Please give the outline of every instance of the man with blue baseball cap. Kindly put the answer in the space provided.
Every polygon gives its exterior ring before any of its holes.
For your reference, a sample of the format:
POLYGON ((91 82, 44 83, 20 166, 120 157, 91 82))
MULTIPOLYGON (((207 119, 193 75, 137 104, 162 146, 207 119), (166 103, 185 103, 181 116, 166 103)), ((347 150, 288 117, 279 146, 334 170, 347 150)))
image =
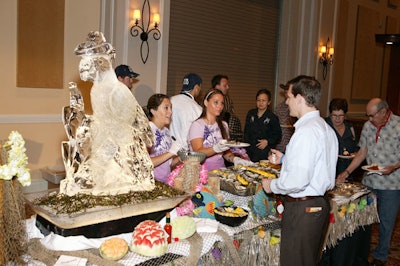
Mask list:
POLYGON ((119 81, 123 83, 131 90, 132 90, 134 79, 138 77, 139 75, 139 74, 134 72, 130 66, 121 64, 115 68, 115 72, 117 77, 119 81))
POLYGON ((172 135, 175 139, 181 143, 182 147, 189 150, 187 138, 190 127, 193 121, 197 119, 200 115, 202 111, 202 107, 197 103, 195 99, 201 92, 201 88, 202 80, 200 76, 194 73, 190 73, 185 75, 182 82, 182 88, 179 94, 171 97, 172 109, 172 120, 170 126, 170 130, 172 135))

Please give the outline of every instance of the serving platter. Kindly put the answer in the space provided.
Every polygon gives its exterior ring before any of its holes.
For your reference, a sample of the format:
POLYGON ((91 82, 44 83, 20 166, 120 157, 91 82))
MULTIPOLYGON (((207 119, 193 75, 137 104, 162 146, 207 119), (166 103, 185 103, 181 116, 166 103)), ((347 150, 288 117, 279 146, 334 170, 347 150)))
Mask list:
POLYGON ((25 194, 26 203, 29 205, 32 210, 42 217, 56 226, 63 229, 70 229, 106 222, 139 215, 156 212, 173 208, 189 197, 191 196, 187 193, 171 198, 163 198, 154 200, 146 201, 140 203, 121 205, 123 206, 100 206, 88 209, 78 213, 64 214, 59 214, 54 210, 45 206, 35 204, 35 200, 49 195, 52 193, 58 193, 58 189, 52 189, 44 191, 25 194))
POLYGON ((274 165, 269 165, 258 163, 256 163, 250 166, 236 166, 209 171, 209 176, 215 176, 219 177, 220 181, 220 186, 221 190, 228 192, 231 194, 241 196, 253 196, 256 192, 257 187, 260 183, 263 178, 275 178, 279 177, 280 170, 270 167, 272 166, 277 167, 274 165))
POLYGON ((329 191, 328 190, 328 194, 331 198, 338 199, 350 199, 353 195, 358 194, 356 195, 369 193, 369 189, 360 183, 356 182, 347 182, 345 183, 340 183, 336 184, 335 188, 329 191))

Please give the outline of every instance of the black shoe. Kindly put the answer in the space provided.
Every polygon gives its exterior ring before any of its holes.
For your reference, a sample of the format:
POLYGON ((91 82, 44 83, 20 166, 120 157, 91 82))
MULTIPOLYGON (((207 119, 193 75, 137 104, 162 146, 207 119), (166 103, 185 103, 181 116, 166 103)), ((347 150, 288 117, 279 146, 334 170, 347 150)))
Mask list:
POLYGON ((368 265, 373 266, 384 266, 386 265, 386 261, 382 261, 377 259, 373 259, 373 261, 368 265))

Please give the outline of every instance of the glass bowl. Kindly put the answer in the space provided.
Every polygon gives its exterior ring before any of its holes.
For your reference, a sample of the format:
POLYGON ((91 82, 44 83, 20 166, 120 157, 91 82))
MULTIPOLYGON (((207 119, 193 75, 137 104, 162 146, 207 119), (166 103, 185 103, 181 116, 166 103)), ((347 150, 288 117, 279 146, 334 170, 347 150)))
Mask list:
POLYGON ((182 161, 196 161, 200 163, 201 163, 205 160, 206 156, 206 154, 201 152, 185 151, 178 151, 178 155, 179 155, 182 161))

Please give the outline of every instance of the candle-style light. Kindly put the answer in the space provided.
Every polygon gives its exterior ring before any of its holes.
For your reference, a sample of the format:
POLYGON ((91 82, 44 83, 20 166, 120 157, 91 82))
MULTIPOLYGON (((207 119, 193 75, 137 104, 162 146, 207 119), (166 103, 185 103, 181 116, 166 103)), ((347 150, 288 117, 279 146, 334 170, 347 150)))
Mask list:
POLYGON ((160 23, 160 17, 159 13, 153 13, 153 28, 150 28, 150 16, 151 18, 150 9, 150 5, 149 0, 145 0, 143 3, 142 11, 137 9, 133 11, 133 15, 134 25, 130 29, 130 34, 134 37, 140 36, 141 41, 140 52, 141 58, 143 63, 146 64, 149 54, 149 49, 148 38, 151 32, 154 39, 158 41, 161 37, 161 33, 158 28, 160 23), (147 13, 147 26, 145 26, 144 18, 144 14, 145 10, 147 13), (138 23, 141 19, 141 25, 138 23))
POLYGON ((330 43, 329 36, 325 45, 320 46, 320 57, 319 61, 322 65, 323 69, 323 78, 325 81, 328 69, 328 66, 333 64, 334 47, 329 47, 329 41, 330 43))
POLYGON ((160 22, 160 17, 159 13, 155 13, 153 16, 153 19, 154 27, 158 27, 158 26, 160 22))

